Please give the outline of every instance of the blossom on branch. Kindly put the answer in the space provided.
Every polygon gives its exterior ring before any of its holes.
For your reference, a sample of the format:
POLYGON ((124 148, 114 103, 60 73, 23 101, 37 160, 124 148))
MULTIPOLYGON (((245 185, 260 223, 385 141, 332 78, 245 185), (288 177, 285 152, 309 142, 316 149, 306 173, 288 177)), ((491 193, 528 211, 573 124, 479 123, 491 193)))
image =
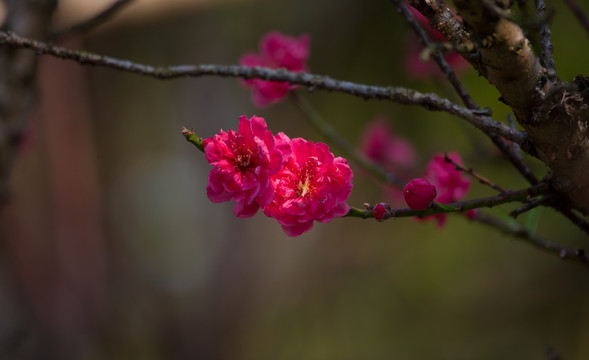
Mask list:
POLYGON ((217 203, 232 200, 236 202, 233 211, 236 216, 241 218, 253 216, 259 209, 272 201, 274 192, 270 184, 270 177, 278 172, 290 153, 289 138, 281 132, 275 136, 268 130, 264 119, 254 116, 250 119, 243 115, 239 119, 238 131, 221 131, 216 135, 203 141, 206 160, 215 167, 210 171, 207 189, 207 194, 210 200, 217 203))
MULTIPOLYGON (((447 162, 444 154, 438 153, 430 160, 426 167, 425 178, 429 180, 434 185, 437 190, 437 201, 444 204, 459 201, 466 195, 470 187, 470 179, 467 177, 451 163, 447 162)), ((447 214, 438 214, 430 216, 437 220, 439 228, 443 227, 447 218, 447 214)), ((460 156, 456 153, 450 153, 446 155, 456 163, 463 164, 460 156)), ((431 218, 429 216, 425 218, 431 218)))
POLYGON ((436 187, 430 183, 427 179, 421 178, 416 178, 407 183, 405 187, 403 192, 404 198, 407 204, 411 209, 416 210, 422 210, 428 208, 436 197, 437 194, 436 187))
MULTIPOLYGON (((301 35, 298 39, 284 35, 278 32, 271 32, 262 37, 259 44, 259 53, 251 52, 246 54, 240 58, 239 64, 252 67, 281 68, 294 72, 307 71, 306 62, 309 55, 309 49, 310 37, 306 34, 301 35)), ((263 107, 281 100, 286 96, 289 90, 296 88, 296 85, 292 85, 286 82, 267 81, 259 79, 245 79, 240 81, 246 86, 252 88, 252 100, 256 106, 263 107)))
POLYGON ((351 192, 353 175, 347 161, 343 158, 334 156, 325 144, 305 140, 300 137, 290 140, 291 156, 279 172, 271 177, 271 184, 275 192, 273 201, 262 209, 265 214, 276 219, 281 225, 285 233, 289 236, 297 236, 310 230, 313 226, 314 221, 326 223, 331 221, 335 217, 344 216, 349 210, 349 206, 346 202, 351 192))
MULTIPOLYGON (((388 172, 398 177, 412 178, 417 158, 417 154, 414 147, 410 141, 393 133, 389 120, 385 117, 377 117, 368 124, 362 133, 359 148, 362 153, 370 160, 381 167, 388 172)), ((391 200, 393 204, 402 202, 402 192, 399 188, 385 185, 384 189, 391 200)))

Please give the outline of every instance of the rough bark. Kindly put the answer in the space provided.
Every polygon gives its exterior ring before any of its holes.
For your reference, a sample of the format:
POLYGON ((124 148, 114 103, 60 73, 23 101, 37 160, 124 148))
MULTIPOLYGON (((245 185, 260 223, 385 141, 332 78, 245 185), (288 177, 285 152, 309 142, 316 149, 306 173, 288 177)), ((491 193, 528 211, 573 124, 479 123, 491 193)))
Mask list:
POLYGON ((589 79, 579 76, 573 81, 568 83, 562 82, 555 77, 549 78, 547 69, 542 66, 533 51, 530 43, 520 26, 509 18, 511 1, 505 0, 453 0, 462 23, 453 14, 442 0, 410 0, 411 4, 427 17, 431 25, 449 40, 462 56, 501 93, 501 100, 511 107, 518 121, 529 134, 529 145, 526 150, 543 161, 552 171, 552 185, 564 195, 567 205, 589 215, 589 160, 589 141, 587 137, 587 122, 589 118, 589 79))

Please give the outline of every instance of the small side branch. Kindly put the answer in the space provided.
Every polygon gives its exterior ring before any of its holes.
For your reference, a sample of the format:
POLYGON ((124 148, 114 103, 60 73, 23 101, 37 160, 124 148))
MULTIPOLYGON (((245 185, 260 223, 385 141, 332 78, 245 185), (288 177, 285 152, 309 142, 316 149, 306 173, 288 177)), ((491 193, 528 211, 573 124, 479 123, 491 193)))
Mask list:
POLYGON ((479 213, 475 216, 475 220, 501 230, 506 233, 526 242, 529 244, 547 252, 557 255, 562 259, 567 260, 574 260, 578 261, 584 265, 589 267, 589 260, 585 253, 585 249, 570 249, 544 239, 528 231, 525 227, 514 224, 510 224, 489 215, 479 213))
POLYGON ((367 170, 379 180, 385 183, 393 185, 402 189, 406 182, 401 179, 393 173, 388 172, 377 164, 367 158, 357 151, 357 149, 338 133, 319 115, 308 101, 295 91, 291 92, 292 100, 309 122, 322 134, 329 140, 345 152, 346 156, 367 170))
POLYGON ((94 16, 80 23, 59 30, 50 35, 50 40, 56 41, 68 36, 76 34, 84 33, 94 28, 107 21, 118 13, 134 0, 116 0, 108 7, 94 16))
MULTIPOLYGON (((464 86, 459 80, 454 71, 447 62, 439 50, 432 54, 432 57, 436 62, 463 102, 469 109, 479 109, 479 106, 474 101, 464 86)), ((424 47, 431 47, 433 44, 427 33, 411 13, 409 9, 406 0, 391 0, 397 7, 402 16, 403 16, 413 30, 417 35, 424 47)))
POLYGON ((589 20, 581 8, 575 0, 564 0, 564 1, 581 25, 584 28, 588 35, 589 35, 589 20))
POLYGON ((471 168, 467 168, 458 163, 454 161, 445 153, 445 161, 453 165, 456 169, 465 173, 469 175, 475 179, 480 183, 488 186, 502 193, 508 192, 509 191, 497 185, 481 175, 476 172, 471 168))
POLYGON ((305 73, 296 73, 287 71, 283 69, 273 69, 232 65, 184 65, 161 67, 156 67, 82 51, 76 51, 24 38, 12 33, 0 31, 0 45, 33 50, 40 54, 46 54, 60 58, 75 61, 83 65, 99 66, 152 77, 159 79, 172 79, 186 77, 215 76, 227 77, 256 78, 267 80, 287 82, 306 86, 310 89, 320 89, 341 92, 367 99, 380 99, 408 105, 416 105, 434 111, 444 111, 465 120, 486 133, 495 133, 519 144, 527 143, 527 133, 512 129, 503 123, 494 120, 489 116, 487 111, 467 109, 435 94, 418 92, 414 90, 400 87, 387 87, 359 84, 347 81, 336 80, 329 77, 305 73))

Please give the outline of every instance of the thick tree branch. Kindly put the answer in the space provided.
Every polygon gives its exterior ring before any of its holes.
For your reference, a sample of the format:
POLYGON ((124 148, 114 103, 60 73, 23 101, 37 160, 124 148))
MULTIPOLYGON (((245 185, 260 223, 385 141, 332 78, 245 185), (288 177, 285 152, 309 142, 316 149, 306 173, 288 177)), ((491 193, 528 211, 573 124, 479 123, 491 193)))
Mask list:
MULTIPOLYGON (((455 45, 462 44, 471 42, 468 34, 462 25, 450 11, 443 1, 436 0, 425 3, 424 1, 414 0, 411 2, 421 11, 426 12, 433 28, 443 30, 447 38, 455 45), (449 32, 453 35, 448 37, 449 32)), ((517 151, 500 136, 492 132, 484 132, 503 154, 522 175, 533 185, 540 183, 529 167, 524 163, 522 158, 518 155, 517 151)), ((479 105, 475 102, 459 80, 438 50, 435 54, 434 59, 438 64, 455 90, 462 100, 466 107, 470 109, 480 109, 479 105)), ((414 18, 408 9, 405 0, 392 0, 397 6, 412 28, 420 38, 424 46, 431 46, 432 44, 426 32, 414 18)), ((478 62, 471 63, 476 69, 480 68, 478 62)), ((461 56, 468 58, 469 54, 463 51, 461 56)))
MULTIPOLYGON (((568 202, 566 206, 579 210, 584 214, 589 214, 589 172, 585 171, 589 166, 589 135, 586 124, 589 118, 589 78, 578 76, 572 84, 562 84, 555 75, 551 80, 548 75, 549 71, 542 67, 532 51, 530 43, 517 23, 507 18, 511 2, 507 0, 497 0, 492 3, 485 1, 453 0, 465 24, 465 28, 437 23, 435 19, 449 12, 441 0, 411 0, 428 19, 432 25, 454 44, 471 64, 498 89, 504 102, 511 107, 518 121, 528 133, 530 142, 540 158, 554 173, 552 180, 555 188, 564 195, 568 202), (463 36, 467 26, 470 36, 463 36)), ((546 46, 547 32, 543 40, 546 46)))
POLYGON ((21 37, 15 34, 0 31, 0 45, 34 50, 39 54, 46 54, 65 59, 72 60, 84 65, 91 65, 115 69, 161 79, 171 79, 185 77, 213 76, 251 78, 258 78, 266 80, 283 81, 306 86, 310 89, 321 89, 341 92, 367 99, 381 99, 408 105, 417 105, 433 111, 443 111, 464 119, 486 133, 495 133, 519 144, 527 144, 527 137, 525 133, 514 129, 489 117, 487 111, 471 110, 455 104, 449 100, 430 93, 421 93, 411 89, 396 87, 387 87, 359 84, 347 81, 336 80, 329 77, 305 73, 295 73, 280 69, 274 69, 229 65, 185 65, 156 67, 81 51, 77 51, 55 46, 21 37))

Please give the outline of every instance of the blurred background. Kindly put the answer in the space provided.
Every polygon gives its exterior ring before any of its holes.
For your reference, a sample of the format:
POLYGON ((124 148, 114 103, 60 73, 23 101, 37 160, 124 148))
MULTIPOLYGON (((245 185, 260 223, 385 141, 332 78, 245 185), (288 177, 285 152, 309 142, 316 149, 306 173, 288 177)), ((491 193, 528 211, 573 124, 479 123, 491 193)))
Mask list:
MULTIPOLYGON (((294 239, 284 235, 277 222, 260 214, 251 219, 235 219, 231 203, 212 204, 205 195, 209 167, 203 155, 179 134, 182 126, 194 129, 199 136, 210 137, 222 129, 236 129, 239 115, 264 116, 271 131, 325 142, 289 100, 262 109, 253 107, 249 92, 236 79, 214 78, 160 80, 43 57, 39 69, 40 104, 31 120, 29 135, 14 168, 12 200, 0 216, 1 264, 0 282, 10 291, 0 295, 0 359, 543 359, 551 348, 564 359, 589 359, 589 271, 578 264, 570 263, 456 214, 441 231, 432 221, 336 219, 294 239)), ((410 87, 458 100, 441 76, 413 76, 403 67, 408 45, 415 41, 390 1, 315 0, 136 0, 115 18, 85 35, 67 39, 61 45, 153 65, 198 64, 235 64, 242 54, 257 49, 259 37, 274 29, 292 36, 311 34, 310 72, 362 83, 410 87)), ((376 117, 387 118, 396 136, 410 139, 417 150, 416 175, 435 152, 458 151, 469 166, 506 188, 517 189, 527 186, 484 136, 458 118, 383 101, 367 101, 344 94, 298 90, 351 143, 358 144, 364 128, 376 117)), ((550 2, 557 69, 562 80, 589 73, 587 36, 561 2, 550 2)), ((587 247, 587 237, 554 210, 542 209, 536 232, 570 247, 587 247)), ((497 100, 500 95, 472 70, 464 69, 460 76, 477 102, 493 108, 494 119, 504 120, 509 110, 497 100)), ((110 1, 62 0, 55 22, 60 26, 76 23, 107 7, 110 1)), ((364 202, 392 201, 377 182, 352 163, 355 175, 351 206, 361 207, 364 202)), ((491 190, 473 182, 469 198, 494 195, 491 190)), ((546 172, 541 163, 526 159, 540 177, 546 172)), ((505 219, 514 206, 489 212, 505 219)), ((522 215, 520 224, 537 221, 522 215)))

